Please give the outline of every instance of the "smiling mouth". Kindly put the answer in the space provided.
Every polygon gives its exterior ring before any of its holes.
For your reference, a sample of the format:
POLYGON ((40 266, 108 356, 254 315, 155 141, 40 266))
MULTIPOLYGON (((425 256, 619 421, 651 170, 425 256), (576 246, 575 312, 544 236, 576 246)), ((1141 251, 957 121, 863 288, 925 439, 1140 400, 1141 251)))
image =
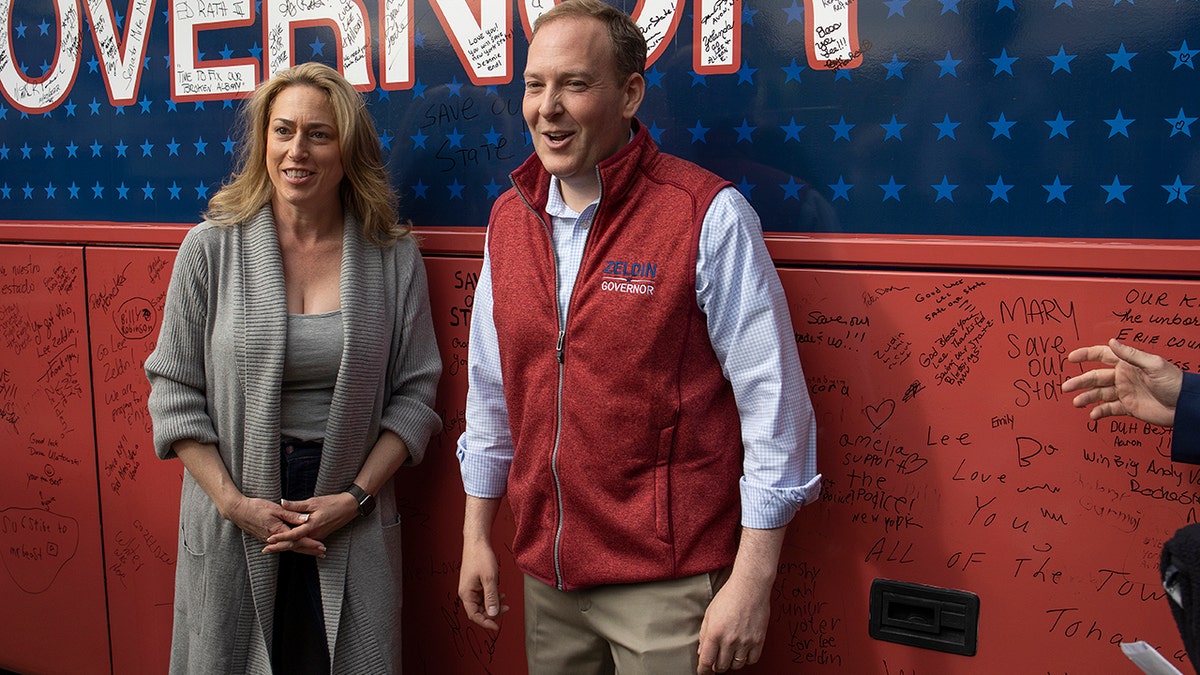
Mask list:
POLYGON ((553 142, 559 142, 566 139, 572 135, 571 133, 545 133, 546 138, 553 142))
POLYGON ((298 179, 307 177, 314 174, 313 172, 299 169, 288 169, 283 171, 284 175, 291 179, 298 179))

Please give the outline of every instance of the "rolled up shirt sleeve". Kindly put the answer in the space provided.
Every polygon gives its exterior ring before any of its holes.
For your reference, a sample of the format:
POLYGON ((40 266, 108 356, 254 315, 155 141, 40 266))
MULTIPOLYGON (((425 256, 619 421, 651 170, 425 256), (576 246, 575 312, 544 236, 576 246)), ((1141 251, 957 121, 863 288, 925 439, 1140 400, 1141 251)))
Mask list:
POLYGON ((464 489, 468 495, 480 498, 500 498, 506 493, 508 476, 513 456, 513 449, 499 360, 499 350, 493 318, 493 302, 490 278, 490 262, 485 249, 484 261, 473 299, 471 324, 469 336, 468 389, 466 400, 466 428, 457 441, 456 454, 459 461, 464 489))
POLYGON ((730 379, 739 413, 744 450, 743 473, 740 483, 743 527, 769 530, 786 525, 800 507, 819 498, 821 481, 816 462, 816 425, 804 375, 796 349, 790 314, 783 288, 763 240, 759 217, 735 188, 726 188, 715 197, 702 226, 697 264, 697 302, 706 315, 710 337, 726 378, 730 379))

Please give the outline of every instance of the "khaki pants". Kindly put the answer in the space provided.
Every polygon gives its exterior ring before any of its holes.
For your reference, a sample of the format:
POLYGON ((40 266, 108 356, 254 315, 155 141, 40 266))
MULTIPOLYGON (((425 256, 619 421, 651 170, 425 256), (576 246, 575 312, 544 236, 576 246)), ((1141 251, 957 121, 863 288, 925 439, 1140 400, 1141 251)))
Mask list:
POLYGON ((725 575, 714 573, 656 582, 604 586, 576 591, 561 591, 527 575, 524 584, 526 647, 530 675, 690 675, 697 671, 700 627, 706 610, 725 575))

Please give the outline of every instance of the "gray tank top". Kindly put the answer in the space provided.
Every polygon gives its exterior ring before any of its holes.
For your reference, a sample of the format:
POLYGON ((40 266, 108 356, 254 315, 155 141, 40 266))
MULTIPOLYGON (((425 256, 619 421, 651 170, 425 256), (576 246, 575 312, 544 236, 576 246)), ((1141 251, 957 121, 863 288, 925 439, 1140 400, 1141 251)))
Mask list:
POLYGON ((281 409, 281 436, 305 440, 318 440, 324 438, 330 405, 343 353, 343 327, 341 310, 319 314, 289 314, 287 339, 282 382, 281 409))

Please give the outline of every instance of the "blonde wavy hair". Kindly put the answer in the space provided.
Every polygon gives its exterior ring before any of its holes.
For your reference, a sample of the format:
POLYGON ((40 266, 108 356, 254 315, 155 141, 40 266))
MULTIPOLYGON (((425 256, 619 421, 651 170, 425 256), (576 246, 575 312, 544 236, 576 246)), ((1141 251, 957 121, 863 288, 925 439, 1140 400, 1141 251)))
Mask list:
POLYGON ((260 85, 239 111, 237 130, 240 141, 235 170, 209 202, 204 218, 219 225, 229 226, 246 221, 272 200, 273 188, 266 167, 266 138, 273 102, 279 93, 291 86, 311 86, 325 93, 335 120, 344 175, 340 188, 341 204, 361 221, 365 237, 377 245, 387 246, 410 233, 411 222, 400 223, 398 217, 398 199, 383 161, 380 142, 372 119, 361 96, 338 71, 320 63, 309 62, 284 70, 260 85))

